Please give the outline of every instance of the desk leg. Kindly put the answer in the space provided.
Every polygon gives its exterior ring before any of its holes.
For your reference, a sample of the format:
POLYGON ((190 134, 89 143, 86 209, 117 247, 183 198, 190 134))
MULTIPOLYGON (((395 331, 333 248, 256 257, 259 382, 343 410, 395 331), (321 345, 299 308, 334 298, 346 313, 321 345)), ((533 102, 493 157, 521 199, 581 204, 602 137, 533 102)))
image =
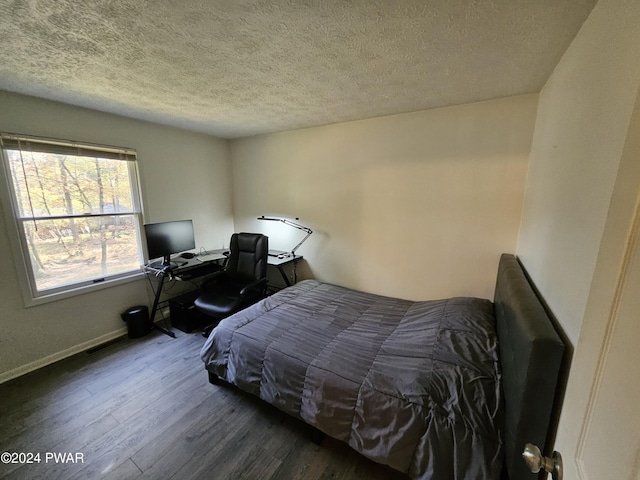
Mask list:
POLYGON ((170 330, 155 324, 154 321, 163 287, 165 276, 161 275, 160 281, 157 289, 156 289, 154 301, 152 309, 150 316, 150 320, 152 328, 156 329, 169 336, 176 339, 175 333, 170 330))
POLYGON ((283 264, 275 265, 282 277, 287 287, 292 286, 291 282, 287 276, 284 269, 284 266, 287 265, 292 264, 291 268, 293 269, 292 274, 292 275, 294 279, 294 284, 297 279, 296 272, 296 268, 298 259, 294 258, 292 262, 287 262, 283 264))
POLYGON ((292 285, 284 270, 282 265, 277 265, 277 268, 281 275, 287 287, 292 285))

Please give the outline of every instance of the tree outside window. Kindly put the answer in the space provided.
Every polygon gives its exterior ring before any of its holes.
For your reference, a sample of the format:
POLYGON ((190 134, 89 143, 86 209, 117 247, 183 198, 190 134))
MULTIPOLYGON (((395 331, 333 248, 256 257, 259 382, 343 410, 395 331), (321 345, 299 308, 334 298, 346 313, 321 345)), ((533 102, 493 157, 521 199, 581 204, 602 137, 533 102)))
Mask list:
POLYGON ((58 141, 49 143, 40 140, 3 136, 2 144, 13 196, 13 205, 23 250, 27 254, 30 280, 34 296, 70 288, 85 284, 97 283, 139 270, 141 265, 140 236, 141 214, 137 182, 135 152, 104 147, 87 147, 58 141))

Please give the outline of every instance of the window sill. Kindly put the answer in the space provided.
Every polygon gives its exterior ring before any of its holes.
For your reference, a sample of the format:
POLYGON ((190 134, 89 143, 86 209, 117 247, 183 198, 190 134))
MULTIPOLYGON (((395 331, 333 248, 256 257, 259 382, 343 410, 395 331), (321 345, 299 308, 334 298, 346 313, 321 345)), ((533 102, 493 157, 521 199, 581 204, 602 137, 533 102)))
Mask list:
POLYGON ((71 287, 63 291, 36 296, 29 298, 25 296, 24 300, 26 308, 45 304, 93 292, 140 280, 144 278, 144 273, 141 271, 136 271, 121 277, 111 279, 107 279, 101 282, 84 285, 76 287, 71 287))

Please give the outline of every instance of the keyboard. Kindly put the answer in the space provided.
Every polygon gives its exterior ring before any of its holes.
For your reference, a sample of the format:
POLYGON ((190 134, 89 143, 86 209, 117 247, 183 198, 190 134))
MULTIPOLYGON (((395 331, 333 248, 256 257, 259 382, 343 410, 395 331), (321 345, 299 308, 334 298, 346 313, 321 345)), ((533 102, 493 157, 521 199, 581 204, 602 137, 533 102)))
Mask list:
POLYGON ((197 257, 198 260, 202 262, 206 262, 225 259, 227 257, 221 253, 208 253, 206 254, 199 254, 197 257))

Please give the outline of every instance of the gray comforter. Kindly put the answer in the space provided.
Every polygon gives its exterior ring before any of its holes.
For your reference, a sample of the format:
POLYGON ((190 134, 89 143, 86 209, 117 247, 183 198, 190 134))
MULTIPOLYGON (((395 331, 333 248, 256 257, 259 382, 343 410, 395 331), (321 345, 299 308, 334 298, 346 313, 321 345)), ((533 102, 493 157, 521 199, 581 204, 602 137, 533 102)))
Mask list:
POLYGON ((415 302, 369 294, 306 279, 222 321, 211 334, 201 352, 206 368, 211 372, 349 445, 369 458, 421 479, 498 479, 502 463, 500 376, 492 302, 487 300, 464 298, 415 302))

